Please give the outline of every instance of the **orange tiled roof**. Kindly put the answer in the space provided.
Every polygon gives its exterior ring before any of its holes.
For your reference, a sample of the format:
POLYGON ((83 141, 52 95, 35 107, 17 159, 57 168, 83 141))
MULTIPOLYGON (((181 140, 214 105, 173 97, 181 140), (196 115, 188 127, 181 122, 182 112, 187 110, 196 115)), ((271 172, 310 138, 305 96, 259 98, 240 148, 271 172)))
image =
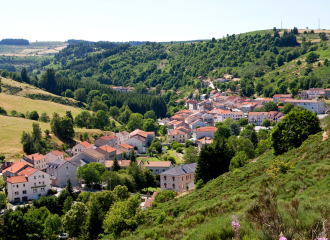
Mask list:
POLYGON ((45 158, 45 156, 43 156, 43 155, 39 153, 34 153, 36 154, 32 154, 27 156, 26 157, 35 161, 37 161, 45 158))
POLYGON ((130 148, 128 149, 134 148, 134 147, 126 143, 122 143, 124 144, 118 145, 124 148, 130 148))
POLYGON ((24 182, 27 182, 27 180, 25 176, 14 176, 10 177, 7 177, 7 182, 12 184, 24 182))
POLYGON ((33 167, 33 165, 27 162, 22 159, 19 160, 14 163, 14 164, 2 171, 2 174, 6 172, 7 171, 9 171, 15 174, 19 172, 20 170, 26 166, 30 166, 33 167))
POLYGON ((168 135, 172 135, 170 136, 175 135, 183 135, 186 133, 178 129, 175 129, 168 135))
POLYGON ((78 144, 80 144, 86 148, 88 148, 92 147, 92 145, 86 141, 81 142, 78 144))
POLYGON ((39 170, 31 167, 28 167, 17 174, 20 176, 23 176, 28 177, 37 171, 39 170))
POLYGON ((100 138, 104 140, 107 141, 117 138, 115 135, 105 135, 107 136, 103 136, 100 138))
POLYGON ((55 151, 50 152, 57 156, 61 156, 65 154, 57 150, 53 150, 55 151))
POLYGON ((112 147, 108 145, 105 145, 98 148, 101 149, 106 152, 109 153, 117 150, 112 147))
POLYGON ((171 163, 170 161, 146 161, 145 166, 146 167, 170 167, 171 163))
POLYGON ((206 131, 204 132, 210 131, 214 131, 214 132, 218 129, 215 127, 201 127, 194 130, 197 132, 203 132, 206 131))

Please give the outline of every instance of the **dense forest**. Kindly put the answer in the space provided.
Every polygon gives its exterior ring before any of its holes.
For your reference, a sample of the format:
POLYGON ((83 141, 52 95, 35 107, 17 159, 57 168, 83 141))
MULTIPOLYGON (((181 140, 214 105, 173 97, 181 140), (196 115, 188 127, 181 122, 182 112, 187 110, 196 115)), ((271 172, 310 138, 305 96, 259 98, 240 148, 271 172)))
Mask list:
POLYGON ((0 41, 0 45, 29 45, 29 41, 25 39, 3 39, 0 41))

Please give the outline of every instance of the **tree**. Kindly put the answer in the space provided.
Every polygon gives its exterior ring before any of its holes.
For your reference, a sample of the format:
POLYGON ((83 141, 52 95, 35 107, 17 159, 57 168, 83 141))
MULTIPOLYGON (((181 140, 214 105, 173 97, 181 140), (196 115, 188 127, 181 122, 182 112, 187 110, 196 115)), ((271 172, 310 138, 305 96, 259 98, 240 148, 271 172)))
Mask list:
POLYGON ((122 168, 120 166, 117 159, 117 155, 115 155, 112 168, 111 170, 117 172, 122 168))
POLYGON ((95 162, 91 162, 91 163, 83 165, 84 166, 79 167, 76 173, 77 177, 77 180, 81 178, 85 181, 86 185, 90 187, 93 183, 95 184, 99 184, 101 181, 101 177, 104 172, 108 170, 107 169, 103 164, 95 162))
POLYGON ((144 119, 152 119, 156 122, 157 121, 157 117, 154 111, 152 110, 148 111, 144 114, 144 119))
POLYGON ((167 132, 168 126, 166 125, 162 125, 161 127, 160 125, 160 130, 159 130, 161 135, 164 136, 168 133, 167 132))
POLYGON ((39 84, 41 88, 43 88, 52 92, 56 85, 55 76, 55 70, 52 68, 48 68, 47 70, 42 76, 39 84))
POLYGON ((130 153, 130 158, 131 164, 134 162, 136 162, 136 156, 133 148, 130 153))
POLYGON ((284 63, 284 57, 283 56, 279 54, 278 56, 277 54, 276 62, 279 67, 283 65, 284 63))
POLYGON ((152 142, 149 148, 154 148, 160 155, 162 152, 162 144, 160 140, 156 138, 152 141, 152 142))
POLYGON ((86 127, 86 129, 89 129, 93 127, 94 123, 94 119, 92 115, 87 111, 82 111, 81 113, 77 115, 75 119, 75 123, 78 128, 81 128, 86 127))
POLYGON ((94 112, 100 111, 101 110, 105 112, 109 111, 108 110, 108 106, 103 102, 96 99, 95 98, 92 102, 91 110, 94 112))
POLYGON ((23 82, 30 83, 30 78, 27 71, 25 67, 23 67, 21 71, 21 77, 23 82))
POLYGON ((64 202, 63 211, 62 209, 64 215, 65 214, 71 209, 73 203, 73 199, 70 195, 69 198, 68 196, 64 202))
POLYGON ((254 146, 254 148, 256 148, 258 144, 258 138, 255 130, 254 129, 251 131, 251 135, 250 139, 254 146))
POLYGON ((143 130, 149 132, 153 132, 157 133, 157 132, 159 128, 158 124, 152 119, 145 119, 143 122, 143 130))
POLYGON ((109 116, 102 110, 98 110, 96 113, 94 120, 94 126, 95 128, 104 129, 106 127, 110 125, 110 123, 109 116))
POLYGON ((198 149, 192 146, 188 146, 190 147, 186 148, 185 153, 183 157, 184 163, 187 164, 194 163, 198 161, 198 149))
POLYGON ((271 124, 269 119, 265 119, 262 124, 262 126, 267 127, 269 127, 271 124))
POLYGON ((131 166, 128 166, 127 170, 126 170, 129 175, 133 176, 133 177, 135 181, 137 190, 140 190, 144 188, 146 181, 145 177, 142 170, 141 169, 137 164, 138 163, 134 162, 129 165, 131 166))
POLYGON ((272 101, 270 101, 266 103, 265 102, 264 109, 266 112, 274 111, 278 111, 278 107, 276 103, 272 101))
POLYGON ((46 123, 50 122, 50 118, 45 111, 44 113, 42 113, 38 120, 41 122, 45 122, 46 123))
POLYGON ((240 127, 238 123, 236 122, 232 122, 229 127, 230 129, 230 134, 233 135, 238 136, 240 132, 240 127))
POLYGON ((279 155, 284 153, 293 148, 297 148, 307 139, 309 135, 315 134, 321 131, 320 122, 316 114, 304 109, 305 110, 293 111, 289 112, 284 118, 284 119, 275 126, 273 131, 271 135, 271 145, 273 149, 275 155, 279 155))
POLYGON ((142 223, 144 219, 144 214, 141 209, 137 208, 139 207, 141 201, 141 197, 139 193, 134 196, 130 196, 126 201, 119 202, 115 202, 111 207, 107 214, 104 220, 103 225, 105 232, 113 235, 119 237, 122 231, 127 230, 134 231, 138 226, 138 225, 142 223))
POLYGON ((37 111, 36 112, 35 110, 31 112, 28 117, 29 117, 29 119, 37 121, 39 119, 39 115, 37 111))
POLYGON ((320 55, 314 52, 309 52, 311 53, 307 54, 306 58, 306 62, 308 63, 312 63, 316 61, 320 56, 320 55))
POLYGON ((58 214, 53 214, 55 215, 49 215, 46 219, 44 223, 44 229, 43 233, 47 239, 55 239, 56 237, 60 232, 62 226, 61 219, 58 214))
POLYGON ((50 123, 51 127, 51 131, 52 131, 54 135, 58 136, 60 133, 60 129, 61 119, 58 113, 54 112, 53 115, 53 117, 50 123))
POLYGON ((85 224, 87 219, 88 213, 88 209, 87 207, 84 203, 78 202, 72 206, 71 210, 68 211, 63 218, 63 225, 64 229, 69 233, 70 238, 77 237, 82 233, 83 227, 85 224))
POLYGON ((86 92, 84 88, 79 88, 75 90, 74 93, 74 99, 78 101, 85 102, 86 102, 86 92))
POLYGON ((5 115, 6 116, 7 115, 7 111, 2 107, 0 107, 0 115, 5 115))
POLYGON ((127 200, 131 195, 131 193, 129 192, 127 187, 125 186, 118 185, 114 188, 113 192, 116 196, 117 195, 120 200, 123 201, 127 200))
POLYGON ((255 157, 255 155, 254 146, 250 139, 244 138, 246 137, 241 137, 237 138, 236 136, 231 136, 228 140, 229 144, 233 149, 236 153, 240 151, 244 151, 248 158, 251 159, 255 157))
POLYGON ((284 114, 288 114, 294 107, 295 106, 291 103, 286 103, 281 110, 282 113, 284 114))
POLYGON ((74 124, 74 119, 72 115, 71 111, 66 111, 66 116, 72 120, 72 124, 74 124))
POLYGON ((196 170, 195 183, 197 183, 199 179, 202 179, 205 184, 210 180, 216 178, 220 175, 228 171, 229 169, 230 161, 234 154, 233 149, 229 145, 227 139, 223 137, 219 138, 221 139, 216 139, 212 144, 208 145, 204 145, 199 155, 198 162, 196 170))
POLYGON ((74 96, 74 94, 71 89, 66 89, 65 93, 65 97, 69 98, 73 98, 74 96))
POLYGON ((143 172, 144 177, 146 181, 145 182, 145 186, 143 187, 147 188, 147 192, 149 187, 155 187, 156 185, 156 181, 155 176, 154 176, 152 171, 148 169, 144 169, 143 172))
POLYGON ((127 124, 127 129, 131 132, 137 129, 142 129, 143 127, 143 115, 139 113, 132 113, 129 118, 129 120, 127 124))
POLYGON ((325 32, 321 32, 323 33, 320 33, 320 39, 323 41, 327 41, 328 39, 328 37, 327 37, 325 32))
POLYGON ((117 106, 113 106, 111 107, 110 108, 109 112, 110 116, 112 116, 113 118, 117 118, 119 115, 120 114, 119 109, 117 106))
POLYGON ((60 123, 60 127, 59 136, 69 139, 71 139, 75 136, 75 132, 73 126, 72 121, 69 117, 65 116, 61 118, 60 123))
POLYGON ((68 191, 71 197, 72 196, 73 198, 74 192, 71 180, 70 181, 70 177, 67 181, 66 191, 68 191))
POLYGON ((228 126, 230 126, 230 123, 231 125, 234 121, 235 122, 232 118, 229 118, 225 119, 222 123, 228 126))
POLYGON ((17 115, 18 117, 18 114, 16 110, 12 110, 11 113, 11 115, 16 117, 17 115))
POLYGON ((230 166, 229 168, 230 170, 244 166, 246 164, 248 160, 248 156, 246 155, 245 151, 241 151, 237 152, 233 158, 232 158, 230 162, 230 166))
POLYGON ((228 138, 229 138, 231 134, 230 135, 230 130, 229 126, 223 124, 219 126, 218 125, 216 132, 214 134, 214 139, 219 139, 223 137, 227 139, 228 138))

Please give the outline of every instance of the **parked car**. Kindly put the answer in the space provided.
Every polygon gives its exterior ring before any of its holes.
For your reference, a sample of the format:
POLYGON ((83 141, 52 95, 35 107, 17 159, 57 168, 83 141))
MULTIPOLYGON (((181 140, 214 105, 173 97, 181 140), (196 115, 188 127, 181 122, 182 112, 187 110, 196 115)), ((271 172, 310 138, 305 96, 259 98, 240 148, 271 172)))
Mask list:
POLYGON ((66 233, 62 233, 59 237, 59 239, 67 239, 68 238, 68 234, 66 233))

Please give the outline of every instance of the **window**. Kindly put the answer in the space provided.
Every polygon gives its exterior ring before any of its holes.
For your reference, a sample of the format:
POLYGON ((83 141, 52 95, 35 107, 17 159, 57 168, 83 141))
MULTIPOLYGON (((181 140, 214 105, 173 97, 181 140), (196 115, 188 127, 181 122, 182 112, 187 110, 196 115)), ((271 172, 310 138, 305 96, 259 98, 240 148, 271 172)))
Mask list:
POLYGON ((19 195, 19 194, 18 190, 16 193, 15 191, 15 195, 19 195))
POLYGON ((39 186, 41 183, 42 182, 39 182, 39 186))
POLYGON ((19 185, 16 185, 17 188, 19 188, 19 185))
POLYGON ((167 187, 167 183, 164 183, 165 189, 167 187))
POLYGON ((159 169, 156 169, 156 172, 159 172, 159 169))
POLYGON ((68 169, 68 166, 66 166, 66 169, 68 169))
POLYGON ((23 192, 23 194, 26 194, 27 193, 25 189, 23 192))
POLYGON ((175 181, 175 177, 172 177, 172 180, 175 181))
POLYGON ((36 176, 34 176, 34 179, 36 179, 36 176))
POLYGON ((44 192, 45 190, 45 188, 41 188, 41 192, 44 192))
POLYGON ((67 178, 69 176, 68 171, 66 175, 67 175, 67 178))
POLYGON ((44 181, 42 183, 44 186, 44 181))
POLYGON ((183 178, 182 176, 182 180, 183 182, 183 178))
POLYGON ((166 176, 164 176, 164 180, 166 180, 166 176))
POLYGON ((172 187, 175 188, 175 184, 172 184, 172 187))
POLYGON ((23 187, 25 187, 25 184, 23 184, 23 187))
POLYGON ((34 190, 33 188, 33 193, 36 193, 37 191, 36 187, 34 190))
POLYGON ((36 183, 34 183, 34 186, 36 186, 36 183))

